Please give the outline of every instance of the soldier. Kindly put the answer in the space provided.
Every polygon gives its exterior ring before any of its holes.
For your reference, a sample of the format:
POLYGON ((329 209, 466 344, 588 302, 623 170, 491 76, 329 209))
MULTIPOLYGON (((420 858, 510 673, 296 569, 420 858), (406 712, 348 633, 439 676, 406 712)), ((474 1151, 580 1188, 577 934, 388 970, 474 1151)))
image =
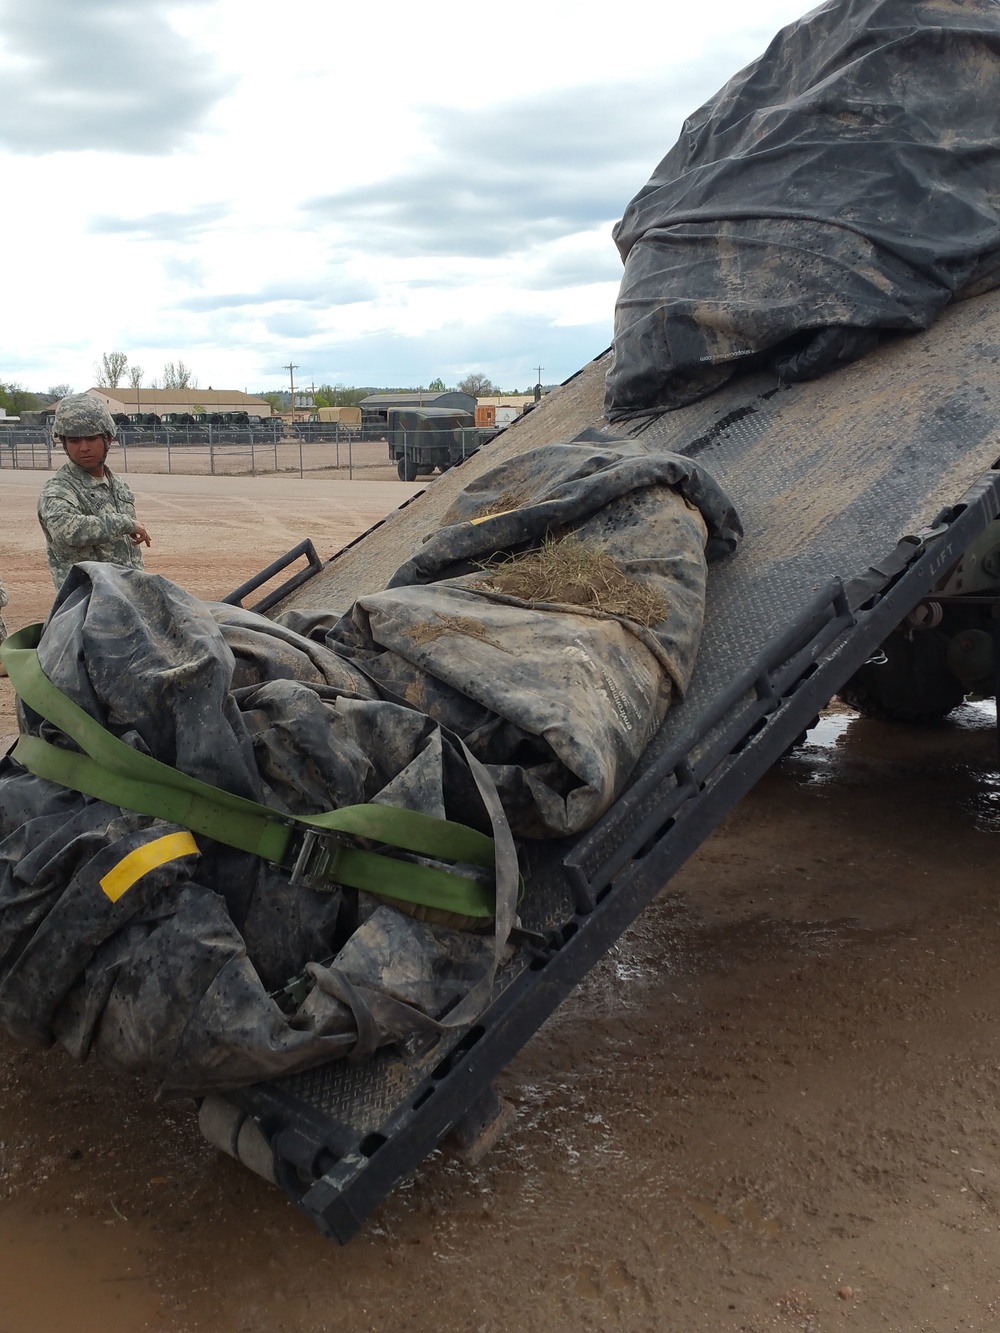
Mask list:
POLYGON ((136 520, 134 493, 104 463, 117 428, 104 404, 87 393, 68 395, 57 404, 52 434, 61 441, 69 460, 41 488, 38 505, 38 518, 46 538, 46 553, 54 584, 58 591, 73 564, 89 559, 143 568, 141 545, 152 545, 146 528, 136 520))

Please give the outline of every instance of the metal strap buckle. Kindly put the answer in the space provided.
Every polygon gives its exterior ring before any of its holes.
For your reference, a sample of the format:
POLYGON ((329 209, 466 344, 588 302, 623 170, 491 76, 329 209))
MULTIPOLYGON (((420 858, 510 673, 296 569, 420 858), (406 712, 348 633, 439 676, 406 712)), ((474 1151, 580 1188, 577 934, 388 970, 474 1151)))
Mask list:
POLYGON ((295 886, 316 889, 330 888, 335 881, 337 867, 344 844, 333 831, 306 828, 303 832, 290 872, 290 883, 295 886))
POLYGON ((921 528, 912 533, 903 536, 900 541, 914 545, 922 551, 933 540, 947 533, 950 525, 946 523, 942 523, 935 526, 921 528))

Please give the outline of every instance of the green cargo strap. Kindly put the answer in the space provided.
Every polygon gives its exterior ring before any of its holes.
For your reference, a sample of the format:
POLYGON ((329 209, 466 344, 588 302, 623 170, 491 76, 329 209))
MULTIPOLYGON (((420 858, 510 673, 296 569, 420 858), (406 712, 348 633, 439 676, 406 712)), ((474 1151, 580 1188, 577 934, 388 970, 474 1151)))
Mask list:
POLYGON ((303 871, 304 883, 333 882, 488 922, 494 920, 495 898, 493 888, 455 872, 385 856, 323 837, 328 833, 368 839, 426 857, 493 869, 495 841, 474 829, 421 813, 380 804, 357 805, 312 816, 287 816, 189 776, 124 744, 58 689, 43 673, 35 651, 43 627, 33 624, 8 637, 0 648, 0 657, 19 696, 33 710, 75 741, 85 753, 67 750, 36 737, 21 735, 12 756, 32 773, 108 803, 175 824, 286 867, 299 834, 318 869, 303 871))

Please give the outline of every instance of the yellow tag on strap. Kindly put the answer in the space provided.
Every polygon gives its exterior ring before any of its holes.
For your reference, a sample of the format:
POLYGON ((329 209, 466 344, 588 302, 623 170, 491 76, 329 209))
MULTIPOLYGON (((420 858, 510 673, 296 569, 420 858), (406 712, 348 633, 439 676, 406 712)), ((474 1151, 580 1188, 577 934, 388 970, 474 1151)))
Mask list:
POLYGON ((156 839, 130 852, 100 880, 100 886, 110 901, 115 902, 141 878, 151 870, 186 855, 198 853, 198 845, 189 831, 179 831, 156 839))

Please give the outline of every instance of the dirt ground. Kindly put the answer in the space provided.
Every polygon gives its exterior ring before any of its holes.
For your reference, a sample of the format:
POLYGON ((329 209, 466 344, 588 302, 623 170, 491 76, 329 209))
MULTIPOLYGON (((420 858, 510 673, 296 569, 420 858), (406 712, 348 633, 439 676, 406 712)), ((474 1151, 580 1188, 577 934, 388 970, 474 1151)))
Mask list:
MULTIPOLYGON (((476 1169, 440 1151, 378 1210, 359 1237, 343 1250, 324 1240, 280 1194, 202 1141, 191 1104, 156 1105, 143 1085, 0 1037, 0 1332, 314 1333, 329 1330, 573 1333, 590 1328, 679 1333, 990 1330, 1000 1327, 1000 1113, 1000 920, 995 867, 1000 808, 994 721, 989 709, 969 706, 932 731, 885 727, 836 709, 760 783, 505 1072, 502 1089, 517 1111, 512 1131, 476 1169)), ((202 595, 218 595, 308 532, 324 555, 415 488, 251 479, 180 489, 181 477, 143 479, 139 512, 157 541, 148 564, 202 595)), ((34 524, 32 487, 3 480, 0 562, 13 627, 44 614, 51 594, 34 524)), ((11 716, 10 682, 0 681, 0 733, 11 716)))

